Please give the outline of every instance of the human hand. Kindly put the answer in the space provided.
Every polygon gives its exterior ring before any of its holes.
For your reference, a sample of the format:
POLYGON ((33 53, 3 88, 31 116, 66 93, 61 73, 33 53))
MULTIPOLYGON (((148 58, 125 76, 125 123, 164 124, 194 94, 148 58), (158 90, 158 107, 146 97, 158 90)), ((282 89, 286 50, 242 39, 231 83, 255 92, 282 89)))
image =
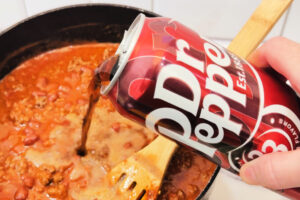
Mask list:
MULTIPOLYGON (((264 155, 242 166, 240 173, 241 178, 246 182, 250 184, 261 185, 271 189, 282 189, 300 187, 300 180, 299 176, 300 170, 300 149, 288 152, 278 152, 264 155)), ((282 37, 277 37, 268 41, 250 55, 248 61, 257 67, 264 67, 271 66, 289 80, 293 88, 300 94, 300 44, 297 43, 282 37)))

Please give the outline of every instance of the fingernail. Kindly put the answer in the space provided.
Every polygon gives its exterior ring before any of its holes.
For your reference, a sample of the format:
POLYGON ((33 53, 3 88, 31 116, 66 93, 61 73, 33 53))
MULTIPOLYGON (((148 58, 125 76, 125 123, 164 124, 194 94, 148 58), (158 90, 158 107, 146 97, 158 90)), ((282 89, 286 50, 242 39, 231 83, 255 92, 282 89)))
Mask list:
POLYGON ((240 175, 243 181, 249 184, 256 184, 256 177, 254 169, 250 164, 245 164, 241 169, 240 171, 240 175))

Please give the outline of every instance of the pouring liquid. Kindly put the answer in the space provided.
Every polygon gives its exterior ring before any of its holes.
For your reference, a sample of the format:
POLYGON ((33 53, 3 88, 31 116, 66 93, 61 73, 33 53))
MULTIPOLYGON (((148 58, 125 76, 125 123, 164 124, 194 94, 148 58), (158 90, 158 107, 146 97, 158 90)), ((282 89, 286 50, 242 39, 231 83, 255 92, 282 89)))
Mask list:
POLYGON ((117 55, 116 55, 111 57, 106 60, 96 69, 93 77, 90 83, 88 88, 89 98, 89 103, 88 108, 85 115, 83 119, 82 127, 81 140, 80 146, 76 149, 77 155, 82 156, 86 156, 87 152, 86 144, 88 136, 88 133, 92 119, 93 114, 97 103, 101 95, 100 90, 102 86, 108 85, 112 77, 112 72, 118 61, 119 56, 117 55))

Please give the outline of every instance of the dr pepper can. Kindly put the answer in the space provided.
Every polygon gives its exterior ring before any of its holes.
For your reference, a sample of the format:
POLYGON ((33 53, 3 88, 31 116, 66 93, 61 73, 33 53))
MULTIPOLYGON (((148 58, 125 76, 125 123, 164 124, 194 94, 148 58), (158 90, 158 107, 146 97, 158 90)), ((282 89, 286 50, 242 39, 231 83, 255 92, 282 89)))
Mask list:
MULTIPOLYGON (((154 18, 148 18, 140 14, 125 34, 115 56, 102 65, 98 70, 110 74, 110 83, 102 86, 101 91, 102 95, 107 95, 117 109, 122 115, 139 123, 154 131, 191 148, 233 173, 238 174, 242 165, 266 153, 290 151, 296 149, 300 144, 299 132, 300 128, 300 114, 298 98, 294 91, 287 85, 285 79, 270 68, 266 69, 255 69, 246 61, 240 58, 206 38, 200 36, 195 32, 183 25, 171 19, 162 17, 154 18)), ((280 192, 295 199, 300 199, 300 189, 289 189, 280 192)))

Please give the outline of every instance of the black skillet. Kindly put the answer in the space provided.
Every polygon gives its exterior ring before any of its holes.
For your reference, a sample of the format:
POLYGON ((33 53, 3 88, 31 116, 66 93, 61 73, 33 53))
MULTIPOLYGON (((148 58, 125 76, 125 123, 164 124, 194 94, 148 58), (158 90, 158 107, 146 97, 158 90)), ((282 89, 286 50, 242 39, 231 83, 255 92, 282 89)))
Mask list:
MULTIPOLYGON (((120 5, 102 4, 89 4, 87 5, 78 5, 45 12, 27 19, 7 29, 0 34, 0 79, 2 78, 22 62, 36 55, 49 50, 72 44, 77 44, 94 41, 101 42, 120 42, 123 36, 124 30, 128 28, 136 16, 141 12, 148 16, 158 16, 157 14, 140 9, 120 5)), ((206 187, 197 199, 206 199, 209 195, 211 187, 218 173, 220 168, 217 167, 206 187)))

